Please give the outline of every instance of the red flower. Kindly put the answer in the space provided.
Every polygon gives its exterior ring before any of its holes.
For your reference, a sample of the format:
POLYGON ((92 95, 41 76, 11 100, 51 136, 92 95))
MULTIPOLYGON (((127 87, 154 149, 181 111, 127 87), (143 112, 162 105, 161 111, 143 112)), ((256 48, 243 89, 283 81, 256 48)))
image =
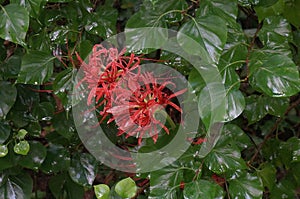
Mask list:
POLYGON ((115 48, 111 48, 107 49, 99 44, 94 46, 92 52, 88 58, 88 62, 86 64, 77 53, 76 55, 79 61, 84 72, 84 78, 77 84, 80 84, 85 81, 88 85, 89 94, 87 100, 87 105, 91 105, 94 98, 95 98, 96 105, 94 109, 103 105, 104 107, 100 114, 102 117, 100 124, 103 120, 108 115, 107 111, 111 106, 111 92, 115 87, 119 79, 130 69, 137 67, 140 63, 140 59, 133 54, 129 56, 124 56, 125 49, 120 52, 115 48))
POLYGON ((163 116, 164 118, 169 117, 169 122, 172 122, 165 109, 169 105, 181 113, 182 112, 181 108, 171 101, 175 97, 185 92, 186 89, 179 91, 176 93, 171 94, 167 90, 167 85, 176 86, 171 81, 167 81, 161 84, 159 84, 153 74, 148 72, 143 74, 138 73, 136 74, 131 71, 129 71, 126 77, 120 80, 114 90, 112 95, 113 105, 107 112, 113 115, 109 122, 115 120, 119 130, 118 135, 126 134, 126 138, 132 136, 136 136, 138 139, 138 144, 141 144, 142 138, 147 135, 151 136, 154 142, 156 142, 158 138, 159 128, 162 128, 169 135, 169 129, 160 121, 159 116, 163 116))

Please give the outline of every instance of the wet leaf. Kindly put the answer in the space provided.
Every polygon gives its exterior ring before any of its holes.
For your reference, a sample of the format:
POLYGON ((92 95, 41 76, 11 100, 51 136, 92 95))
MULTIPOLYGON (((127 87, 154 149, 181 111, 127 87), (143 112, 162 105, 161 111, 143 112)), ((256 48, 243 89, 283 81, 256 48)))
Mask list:
POLYGON ((29 23, 29 15, 25 8, 19 5, 15 4, 11 4, 4 6, 0 6, 1 10, 0 11, 0 37, 4 39, 21 45, 26 46, 25 40, 27 29, 28 31, 29 23))
POLYGON ((16 87, 9 82, 4 81, 0 81, 0 94, 1 98, 0 105, 0 118, 5 118, 7 114, 12 107, 15 102, 17 95, 17 91, 16 87))
POLYGON ((94 191, 97 199, 109 199, 110 187, 105 184, 99 184, 94 186, 94 191))
POLYGON ((28 142, 24 140, 22 141, 18 142, 20 143, 15 144, 14 148, 14 152, 17 154, 23 155, 27 155, 30 149, 30 146, 28 142))
POLYGON ((206 180, 199 180, 190 183, 186 183, 183 191, 184 199, 200 199, 204 198, 209 199, 222 199, 224 195, 224 191, 222 189, 219 185, 206 180))

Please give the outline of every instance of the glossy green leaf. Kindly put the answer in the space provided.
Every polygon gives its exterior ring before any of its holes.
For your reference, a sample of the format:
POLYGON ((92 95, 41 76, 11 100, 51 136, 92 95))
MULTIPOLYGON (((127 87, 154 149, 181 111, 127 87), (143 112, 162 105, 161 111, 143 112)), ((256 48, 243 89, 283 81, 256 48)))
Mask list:
POLYGON ((204 198, 209 199, 222 199, 224 195, 224 191, 223 190, 218 184, 205 180, 198 180, 200 181, 195 181, 190 183, 186 183, 183 191, 184 199, 200 199, 204 198))
POLYGON ((110 187, 105 184, 99 184, 94 186, 94 191, 97 199, 109 199, 110 187))
POLYGON ((0 120, 0 144, 3 144, 8 138, 10 134, 11 129, 9 124, 7 122, 0 120))
POLYGON ((262 56, 262 58, 251 59, 249 66, 250 72, 250 84, 254 87, 261 90, 266 94, 272 97, 286 97, 294 95, 300 91, 300 82, 299 73, 296 65, 291 59, 286 56, 278 54, 276 55, 266 55, 268 54, 262 56))
POLYGON ((37 170, 43 162, 45 160, 47 152, 46 149, 41 143, 32 141, 33 142, 29 142, 30 144, 30 149, 29 153, 25 156, 21 157, 19 163, 20 165, 26 168, 37 170))
POLYGON ((15 176, 9 176, 5 184, 0 187, 0 198, 7 199, 30 199, 33 186, 33 182, 31 178, 27 173, 23 173, 15 176))
POLYGON ((24 140, 22 141, 21 141, 18 143, 14 145, 14 152, 17 154, 23 155, 27 155, 30 149, 30 146, 28 142, 24 140))
POLYGON ((200 17, 193 18, 193 20, 188 21, 182 25, 179 31, 178 38, 179 44, 189 53, 198 55, 203 56, 202 54, 207 53, 210 57, 213 62, 218 63, 220 56, 222 52, 227 39, 227 27, 225 23, 222 18, 212 15, 208 16, 200 17), (182 37, 182 34, 186 35, 192 39, 192 40, 198 44, 197 46, 193 45, 186 41, 185 37, 182 37))
POLYGON ((67 173, 60 173, 60 174, 52 176, 49 182, 49 189, 56 199, 62 198, 73 199, 82 199, 84 196, 84 188, 76 183, 72 180, 70 178, 67 173))
MULTIPOLYGON (((241 25, 235 23, 235 24, 228 28, 227 39, 226 43, 219 62, 218 67, 221 73, 223 74, 226 70, 231 71, 232 71, 231 74, 237 69, 241 67, 245 62, 247 55, 248 49, 247 51, 246 41, 246 37, 241 25)), ((227 84, 228 80, 226 80, 227 84)), ((235 74, 233 77, 236 76, 235 74)), ((233 83, 235 82, 230 82, 233 83)))
POLYGON ((116 30, 117 14, 118 16, 117 10, 111 7, 105 6, 101 6, 97 11, 90 14, 86 14, 85 23, 85 30, 90 33, 93 34, 98 35, 103 38, 107 38, 115 34, 116 34, 116 30))
POLYGON ((247 134, 238 126, 234 124, 229 124, 231 123, 224 125, 222 135, 219 142, 234 142, 234 144, 236 144, 241 151, 253 145, 253 144, 247 134))
POLYGON ((188 177, 188 172, 192 172, 192 179, 194 175, 195 175, 196 169, 199 168, 199 164, 198 164, 194 161, 193 154, 189 154, 186 159, 180 161, 180 159, 172 164, 166 167, 156 171, 154 171, 150 173, 150 196, 154 198, 176 198, 179 190, 179 186, 182 181, 190 181, 191 179, 185 179, 185 177, 188 177))
POLYGON ((242 93, 238 90, 228 90, 226 96, 227 100, 226 107, 226 112, 224 120, 225 121, 227 122, 232 120, 238 117, 243 111, 245 107, 245 99, 242 93))
POLYGON ((55 173, 68 170, 68 169, 70 165, 70 156, 69 151, 65 148, 63 146, 59 145, 50 144, 48 148, 47 149, 47 154, 46 158, 42 164, 41 167, 42 170, 47 173, 55 173))
MULTIPOLYGON (((238 147, 231 143, 227 141, 225 142, 219 142, 211 152, 205 157, 204 162, 207 167, 212 171, 215 173, 220 174, 224 173, 228 171, 234 171, 240 169, 245 169, 246 165, 244 161, 241 157, 241 153, 238 147)), ((221 139, 218 141, 222 141, 221 139)))
POLYGON ((255 199, 261 199, 263 195, 263 186, 261 181, 256 175, 245 172, 243 172, 233 176, 229 181, 229 193, 231 198, 242 199, 248 198, 255 199))
POLYGON ((48 53, 46 52, 36 51, 32 51, 28 54, 24 55, 23 59, 22 60, 21 70, 18 76, 17 83, 32 84, 36 84, 36 85, 45 83, 52 76, 53 70, 53 63, 52 63, 55 58, 48 53))
POLYGON ((0 11, 0 37, 4 39, 4 40, 8 40, 13 42, 24 46, 26 45, 25 41, 26 33, 28 29, 29 25, 29 15, 24 7, 21 6, 16 4, 11 4, 4 6, 4 7, 0 5, 1 10, 0 11))
POLYGON ((41 2, 42 4, 43 0, 21 0, 23 1, 15 0, 11 0, 10 3, 19 4, 21 6, 25 7, 27 10, 29 14, 30 12, 30 16, 37 18, 39 16, 39 12, 41 7, 41 2))
POLYGON ((5 118, 7 114, 12 107, 15 102, 17 94, 17 92, 16 87, 9 82, 4 81, 0 81, 0 94, 1 98, 0 105, 0 118, 5 118))
POLYGON ((0 158, 1 158, 7 155, 8 153, 8 149, 6 145, 0 144, 0 158))
POLYGON ((197 13, 199 16, 212 15, 216 15, 227 21, 225 22, 231 25, 236 23, 236 21, 238 10, 237 1, 235 0, 229 0, 225 2, 226 1, 218 0, 203 0, 205 1, 201 1, 200 4, 198 11, 197 9, 197 13))
POLYGON ((181 15, 180 11, 187 7, 185 2, 181 0, 173 0, 169 1, 161 1, 157 4, 151 4, 146 1, 139 11, 128 19, 125 30, 126 38, 126 42, 128 42, 130 51, 136 51, 145 50, 142 52, 149 52, 144 49, 146 45, 149 49, 151 46, 155 47, 164 45, 168 38, 168 29, 158 29, 161 28, 167 28, 167 22, 172 22, 181 20, 181 15))
POLYGON ((259 37, 264 46, 263 48, 264 52, 273 53, 284 55, 291 57, 291 51, 289 43, 292 40, 291 27, 287 20, 279 16, 273 16, 265 19, 264 22, 263 26, 259 32, 259 37))
POLYGON ((122 197, 123 198, 131 198, 135 196, 137 191, 137 187, 135 183, 135 181, 128 177, 120 181, 116 184, 115 189, 116 193, 122 197))
POLYGON ((57 75, 54 81, 53 86, 54 93, 59 97, 63 105, 66 110, 69 110, 72 104, 72 100, 71 99, 73 96, 73 94, 71 94, 73 91, 73 87, 76 83, 75 80, 76 70, 75 70, 72 68, 66 68, 68 69, 64 70, 57 75))
POLYGON ((52 120, 53 126, 56 132, 61 135, 65 138, 70 140, 74 135, 76 131, 76 130, 72 116, 67 117, 66 115, 67 114, 63 112, 54 115, 52 120))
POLYGON ((37 119, 38 120, 43 121, 47 121, 51 120, 54 114, 55 109, 54 108, 53 104, 49 102, 42 102, 40 103, 34 107, 32 113, 33 111, 33 117, 34 115, 37 119))
POLYGON ((278 117, 283 116, 289 105, 289 99, 287 98, 273 98, 266 96, 259 96, 253 95, 246 98, 246 107, 244 113, 246 117, 248 120, 249 124, 252 124, 262 119, 265 115, 270 114, 278 117))
POLYGON ((80 154, 77 154, 73 157, 71 159, 71 163, 69 169, 69 174, 73 181, 83 186, 91 186, 96 176, 97 168, 97 162, 95 158, 91 155, 89 154, 84 153, 80 154))

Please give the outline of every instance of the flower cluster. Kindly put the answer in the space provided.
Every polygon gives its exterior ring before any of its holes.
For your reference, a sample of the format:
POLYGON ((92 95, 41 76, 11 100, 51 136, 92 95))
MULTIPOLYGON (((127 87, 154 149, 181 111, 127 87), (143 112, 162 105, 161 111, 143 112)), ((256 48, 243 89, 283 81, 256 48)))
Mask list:
POLYGON ((115 121, 118 126, 118 136, 126 134, 126 137, 134 136, 138 138, 138 144, 141 144, 142 139, 146 136, 150 136, 155 143, 158 138, 158 134, 162 128, 169 135, 169 130, 165 125, 162 117, 172 124, 173 122, 166 110, 167 105, 181 113, 182 109, 171 100, 177 96, 183 94, 186 90, 182 90, 175 93, 170 92, 169 87, 177 87, 174 83, 168 80, 158 82, 158 78, 152 72, 146 72, 142 73, 140 69, 140 58, 132 53, 130 56, 125 56, 125 50, 119 51, 114 47, 107 49, 101 45, 95 45, 87 63, 82 60, 78 54, 77 55, 79 61, 84 72, 84 78, 78 83, 86 82, 89 92, 87 100, 87 105, 92 105, 93 99, 95 99, 95 103, 94 108, 102 107, 102 111, 100 113, 101 119, 99 123, 103 122, 106 117, 110 116, 108 123, 115 121))

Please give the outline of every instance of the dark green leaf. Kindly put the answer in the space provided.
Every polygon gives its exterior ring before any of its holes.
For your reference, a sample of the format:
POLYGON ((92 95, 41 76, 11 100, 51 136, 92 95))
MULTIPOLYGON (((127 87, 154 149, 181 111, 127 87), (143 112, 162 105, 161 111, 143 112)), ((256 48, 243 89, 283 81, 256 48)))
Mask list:
POLYGON ((81 154, 76 154, 71 160, 71 164, 69 168, 69 174, 73 181, 83 186, 91 186, 96 176, 97 166, 97 162, 95 158, 89 154, 83 153, 81 154))
POLYGON ((261 199, 263 194, 263 186, 261 181, 258 177, 253 174, 247 173, 248 172, 244 172, 234 175, 229 181, 229 193, 232 198, 239 199, 251 198, 252 199, 261 199))
POLYGON ((42 4, 43 0, 21 0, 23 1, 15 0, 11 0, 10 3, 19 4, 21 6, 25 7, 27 10, 29 14, 30 12, 30 16, 37 18, 39 15, 39 10, 40 12, 41 2, 42 4))
POLYGON ((9 82, 4 81, 0 81, 0 94, 1 98, 0 105, 0 118, 5 118, 7 114, 15 102, 17 94, 17 91, 14 85, 13 85, 9 82))
POLYGON ((300 5, 300 1, 294 0, 296 1, 292 1, 288 0, 290 1, 285 1, 285 5, 283 14, 284 16, 290 23, 299 28, 300 24, 299 20, 300 16, 300 11, 299 13, 300 5))
POLYGON ((97 35, 103 38, 107 38, 115 34, 116 34, 116 30, 117 14, 118 16, 117 10, 111 7, 106 6, 102 6, 96 11, 86 15, 85 24, 85 30, 90 33, 93 34, 97 35))
POLYGON ((275 4, 268 6, 270 7, 259 6, 255 6, 255 8, 254 8, 258 17, 259 21, 261 21, 265 18, 271 16, 279 15, 279 14, 283 13, 284 9, 284 0, 278 0, 275 4))
POLYGON ((49 187, 52 193, 55 197, 57 199, 63 198, 70 199, 82 199, 84 196, 84 190, 82 186, 80 186, 71 180, 67 173, 62 173, 51 177, 51 178, 49 182, 49 187))
POLYGON ((37 119, 38 120, 43 121, 47 121, 51 120, 54 114, 55 109, 54 108, 52 104, 53 103, 47 102, 42 102, 35 106, 34 107, 32 112, 33 114, 37 119))
POLYGON ((26 173, 15 176, 9 176, 5 184, 0 187, 0 198, 7 199, 30 199, 33 186, 33 183, 31 178, 28 174, 24 174, 26 173))
POLYGON ((226 112, 224 120, 225 121, 227 122, 232 120, 238 117, 243 111, 245 107, 245 99, 242 93, 238 90, 227 90, 226 96, 227 100, 226 107, 226 112))
POLYGON ((21 45, 25 46, 26 44, 24 40, 29 26, 29 15, 24 7, 21 6, 16 4, 10 4, 6 6, 4 6, 4 7, 0 5, 1 10, 0 11, 0 37, 4 39, 4 40, 8 40, 21 45))
POLYGON ((105 184, 99 184, 94 186, 94 191, 97 199, 109 199, 110 190, 109 186, 108 186, 105 184))
POLYGON ((34 84, 42 84, 49 80, 49 79, 52 75, 53 71, 53 63, 52 63, 55 58, 55 57, 48 55, 50 54, 46 52, 36 51, 32 51, 28 54, 24 55, 23 59, 22 60, 21 70, 18 76, 17 83, 34 84))
POLYGON ((283 180, 276 184, 276 185, 273 189, 270 195, 270 198, 274 199, 291 198, 295 198, 294 189, 296 188, 294 183, 288 180, 283 180))
POLYGON ((234 171, 239 169, 243 169, 247 168, 245 163, 243 159, 241 157, 241 153, 238 147, 231 143, 231 140, 222 140, 221 138, 213 150, 205 157, 204 162, 207 167, 212 171, 215 173, 220 174, 224 173, 228 171, 234 171))
POLYGON ((266 96, 260 96, 252 95, 246 98, 246 104, 247 104, 244 112, 246 117, 248 120, 249 124, 252 124, 262 119, 265 115, 270 114, 278 117, 283 116, 289 105, 289 99, 287 98, 273 98, 266 96))
POLYGON ((122 197, 123 198, 131 198, 135 196, 137 191, 137 187, 135 183, 135 181, 128 177, 129 178, 124 179, 120 181, 116 184, 115 189, 116 193, 122 197))
POLYGON ((256 5, 261 6, 267 7, 275 4, 275 2, 276 4, 278 0, 259 0, 259 3, 256 5))
POLYGON ((14 152, 17 154, 23 155, 27 155, 30 149, 30 146, 28 142, 24 140, 22 141, 21 141, 18 143, 14 145, 14 152))
POLYGON ((46 158, 42 164, 41 168, 44 172, 49 173, 56 173, 60 171, 64 171, 68 170, 70 163, 70 156, 69 151, 65 148, 59 145, 50 144, 48 148, 47 149, 47 154, 46 158))
POLYGON ((291 59, 286 56, 278 54, 278 55, 266 55, 261 58, 258 57, 251 59, 249 66, 250 72, 250 83, 252 86, 261 90, 268 95, 272 97, 285 97, 294 95, 300 91, 300 82, 299 73, 296 65, 291 59))
POLYGON ((250 139, 247 135, 239 126, 232 124, 227 124, 225 125, 224 125, 222 134, 221 135, 220 142, 224 142, 227 140, 228 140, 227 142, 234 142, 239 148, 241 150, 245 149, 252 145, 252 143, 250 139))
POLYGON ((273 53, 284 55, 291 57, 291 52, 290 48, 289 43, 292 40, 291 27, 287 20, 279 16, 273 16, 265 19, 262 27, 259 33, 259 37, 264 46, 263 48, 264 52, 273 53))
POLYGON ((221 187, 217 184, 213 183, 209 181, 203 180, 198 180, 200 181, 196 181, 189 183, 185 184, 183 195, 184 195, 184 199, 204 199, 202 198, 209 199, 222 199, 224 195, 224 192, 221 187))
POLYGON ((270 190, 272 190, 274 185, 275 185, 276 181, 276 168, 272 165, 274 164, 267 163, 262 166, 261 170, 259 170, 257 171, 257 175, 262 179, 263 185, 267 187, 270 190))
POLYGON ((203 0, 205 1, 201 1, 200 4, 198 11, 197 9, 197 13, 199 16, 212 15, 216 15, 227 21, 225 22, 231 25, 236 23, 236 21, 238 10, 237 1, 235 0, 229 0, 225 2, 226 1, 218 0, 203 0))
POLYGON ((2 144, 6 141, 10 134, 11 129, 9 124, 7 122, 0 120, 0 144, 2 144))
MULTIPOLYGON (((194 18, 191 20, 183 24, 179 31, 178 38, 179 44, 189 53, 203 56, 202 54, 208 53, 212 61, 216 63, 219 61, 220 56, 222 52, 227 39, 227 27, 225 22, 219 17, 212 15, 208 16, 194 18), (192 39, 192 40, 198 44, 197 46, 193 45, 193 46, 182 37, 182 34, 186 35, 192 39)), ((204 56, 208 61, 210 63, 208 56, 204 56)))
POLYGON ((70 115, 67 119, 67 117, 65 112, 60 112, 62 113, 55 114, 52 120, 53 124, 53 126, 56 132, 66 138, 70 140, 74 135, 75 131, 75 127, 73 119, 70 115))
POLYGON ((27 155, 20 158, 19 164, 24 167, 37 170, 43 162, 45 160, 46 154, 47 153, 46 149, 41 143, 37 142, 29 142, 30 144, 30 150, 28 154, 27 155))
POLYGON ((12 56, 5 60, 6 61, 2 64, 4 65, 0 67, 0 74, 3 73, 3 78, 5 79, 12 78, 16 78, 20 70, 21 62, 21 56, 17 55, 12 55, 12 56))

